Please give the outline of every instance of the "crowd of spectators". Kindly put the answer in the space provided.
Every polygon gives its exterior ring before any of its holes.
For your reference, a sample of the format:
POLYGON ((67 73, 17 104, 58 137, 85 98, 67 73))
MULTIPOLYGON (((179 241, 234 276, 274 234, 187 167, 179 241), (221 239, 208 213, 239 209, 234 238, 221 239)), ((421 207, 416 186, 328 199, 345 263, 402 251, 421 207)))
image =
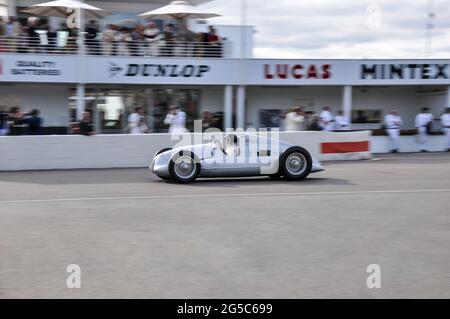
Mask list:
POLYGON ((350 124, 348 119, 344 115, 342 110, 339 110, 336 115, 333 114, 331 109, 329 106, 325 106, 319 114, 312 112, 305 112, 303 107, 294 107, 286 113, 284 120, 284 131, 302 131, 306 130, 313 131, 344 131, 350 129, 350 124))
POLYGON ((39 110, 35 109, 29 112, 22 112, 19 107, 13 107, 8 110, 3 106, 0 106, 0 136, 9 135, 15 136, 20 135, 41 135, 42 121, 39 110))
MULTIPOLYGON (((184 25, 166 24, 161 30, 155 22, 150 21, 145 25, 139 24, 128 26, 109 24, 102 30, 96 20, 90 20, 85 27, 83 35, 87 54, 96 55, 141 56, 164 57, 223 57, 223 40, 213 26, 209 26, 209 31, 205 33, 194 33, 184 25)), ((22 24, 14 17, 4 19, 0 17, 0 52, 33 53, 75 53, 78 49, 78 33, 76 29, 69 29, 63 22, 57 30, 36 18, 29 18, 26 24, 22 24)))

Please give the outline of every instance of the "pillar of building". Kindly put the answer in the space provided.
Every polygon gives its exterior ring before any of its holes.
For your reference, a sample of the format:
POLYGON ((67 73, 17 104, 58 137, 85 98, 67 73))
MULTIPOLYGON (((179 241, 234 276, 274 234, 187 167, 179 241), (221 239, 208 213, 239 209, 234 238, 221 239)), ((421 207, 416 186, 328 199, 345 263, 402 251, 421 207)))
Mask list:
POLYGON ((84 112, 85 112, 85 85, 80 83, 78 84, 77 85, 77 96, 76 111, 76 116, 78 120, 81 120, 84 112))
POLYGON ((245 111, 246 91, 246 87, 242 85, 237 87, 237 93, 237 128, 245 129, 245 111))
POLYGON ((224 91, 224 131, 229 128, 233 128, 233 87, 230 85, 226 85, 224 91))
POLYGON ((352 103, 352 86, 347 85, 343 87, 342 102, 342 106, 344 115, 350 124, 350 129, 351 127, 351 123, 352 103))

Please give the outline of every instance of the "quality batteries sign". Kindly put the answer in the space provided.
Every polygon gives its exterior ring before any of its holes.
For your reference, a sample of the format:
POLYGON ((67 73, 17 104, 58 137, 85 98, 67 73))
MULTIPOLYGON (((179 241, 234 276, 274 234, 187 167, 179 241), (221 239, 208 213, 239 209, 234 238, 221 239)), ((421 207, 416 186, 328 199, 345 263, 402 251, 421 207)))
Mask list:
POLYGON ((59 57, 43 56, 40 59, 38 55, 27 57, 16 55, 3 55, 1 61, 0 81, 15 82, 59 82, 63 83, 76 82, 77 79, 74 60, 64 57, 59 57))
POLYGON ((20 60, 15 62, 14 66, 10 70, 10 75, 23 75, 44 76, 59 76, 62 74, 62 70, 57 68, 57 64, 53 61, 25 60, 20 60))

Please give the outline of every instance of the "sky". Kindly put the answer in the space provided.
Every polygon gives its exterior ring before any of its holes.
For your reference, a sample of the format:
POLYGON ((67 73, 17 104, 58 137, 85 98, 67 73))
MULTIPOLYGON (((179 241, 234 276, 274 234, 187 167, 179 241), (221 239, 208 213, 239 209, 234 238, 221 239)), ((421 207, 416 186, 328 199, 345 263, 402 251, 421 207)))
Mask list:
MULTIPOLYGON (((450 58, 450 0, 434 0, 434 16, 430 50, 426 51, 426 30, 429 0, 247 0, 247 24, 255 26, 256 31, 254 41, 254 56, 258 58, 426 58, 450 58)), ((200 6, 204 9, 221 14, 222 17, 210 19, 210 24, 241 24, 241 0, 215 0, 200 6)))

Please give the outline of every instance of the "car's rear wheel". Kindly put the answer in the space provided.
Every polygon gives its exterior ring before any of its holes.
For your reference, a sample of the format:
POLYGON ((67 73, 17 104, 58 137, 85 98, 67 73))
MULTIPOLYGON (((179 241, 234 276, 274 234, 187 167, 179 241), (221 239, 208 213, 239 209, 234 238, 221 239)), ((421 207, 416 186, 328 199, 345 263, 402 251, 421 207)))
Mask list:
POLYGON ((173 156, 169 164, 169 170, 171 177, 175 180, 180 183, 190 183, 196 180, 200 173, 201 167, 200 163, 196 156, 192 152, 182 151, 173 156))
POLYGON ((308 151, 303 148, 299 147, 291 147, 285 152, 281 155, 280 162, 282 174, 286 180, 296 181, 305 179, 309 174, 311 170, 312 166, 312 160, 311 156, 308 151))

